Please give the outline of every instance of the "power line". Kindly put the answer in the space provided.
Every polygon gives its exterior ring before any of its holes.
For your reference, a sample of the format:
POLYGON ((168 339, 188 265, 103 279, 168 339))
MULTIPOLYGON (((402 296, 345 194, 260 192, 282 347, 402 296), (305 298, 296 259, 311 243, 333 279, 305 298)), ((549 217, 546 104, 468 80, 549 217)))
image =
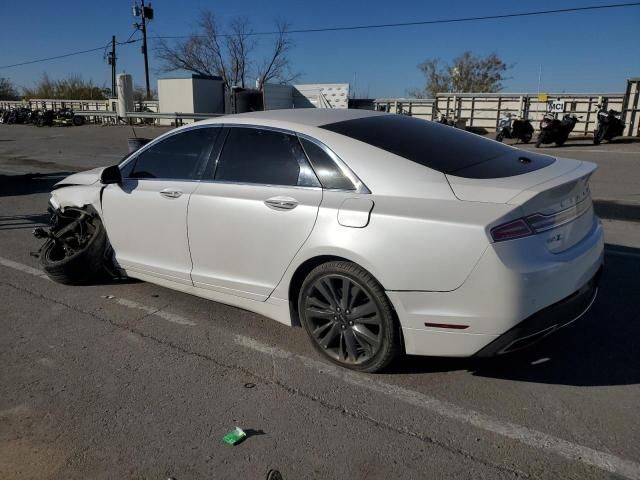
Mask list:
POLYGON ((0 66, 0 69, 10 68, 20 66, 42 62, 58 59, 81 54, 88 53, 105 49, 108 44, 107 45, 91 49, 81 51, 73 52, 61 55, 50 57, 34 60, 13 64, 0 66))
MULTIPOLYGON (((496 20, 532 16, 538 16, 565 13, 632 7, 640 6, 640 2, 631 2, 582 7, 523 12, 509 14, 442 19, 382 24, 359 25, 287 30, 287 34, 294 34, 328 32, 388 28, 467 22, 475 21, 496 20)), ((59 59, 102 50, 107 46, 102 46, 96 48, 69 53, 61 55, 7 65, 0 66, 0 69, 4 69, 59 59)), ((249 32, 246 36, 272 35, 282 33, 277 31, 249 32)), ((174 39, 189 38, 193 35, 168 36, 156 36, 152 38, 165 39, 174 39)), ((142 39, 130 40, 123 42, 117 42, 118 46, 142 41, 142 39)), ((218 37, 229 37, 233 34, 219 34, 218 37)))
MULTIPOLYGON (((468 17, 407 22, 348 26, 299 29, 287 30, 287 34, 294 34, 327 32, 360 30, 413 26, 467 22, 475 21, 496 20, 532 16, 538 16, 562 13, 579 12, 586 11, 640 6, 640 2, 633 2, 629 3, 623 3, 592 6, 536 11, 497 15, 468 17)), ((178 35, 176 36, 156 36, 152 38, 165 39, 176 39, 198 37, 197 35, 178 35)), ((244 35, 248 36, 271 35, 282 33, 278 31, 265 31, 263 32, 252 32, 244 35)), ((233 34, 219 34, 218 37, 228 37, 233 36, 233 34)))
MULTIPOLYGON (((102 50, 104 51, 108 47, 111 41, 104 46, 94 48, 80 51, 72 52, 56 56, 39 59, 8 65, 0 66, 0 69, 3 69, 32 64, 54 60, 68 57, 102 50)), ((122 45, 141 41, 141 39, 134 40, 129 40, 125 42, 117 42, 118 45, 122 45)))

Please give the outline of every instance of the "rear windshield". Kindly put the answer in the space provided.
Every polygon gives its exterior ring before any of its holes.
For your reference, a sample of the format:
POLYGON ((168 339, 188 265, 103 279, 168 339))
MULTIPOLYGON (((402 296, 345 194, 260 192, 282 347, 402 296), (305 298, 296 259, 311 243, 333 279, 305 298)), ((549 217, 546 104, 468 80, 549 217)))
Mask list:
POLYGON ((518 175, 542 168, 554 162, 552 157, 517 150, 495 141, 448 126, 407 116, 391 114, 354 119, 324 125, 320 127, 366 143, 443 173, 470 178, 497 178, 518 175))

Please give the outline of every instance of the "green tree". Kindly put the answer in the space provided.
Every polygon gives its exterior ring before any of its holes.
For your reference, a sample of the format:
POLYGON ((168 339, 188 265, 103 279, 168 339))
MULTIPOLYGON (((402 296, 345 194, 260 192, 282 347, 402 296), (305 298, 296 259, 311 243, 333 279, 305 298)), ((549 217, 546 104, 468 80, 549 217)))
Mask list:
POLYGON ((497 54, 493 53, 483 57, 474 55, 467 51, 457 57, 449 64, 443 62, 439 59, 429 59, 417 66, 425 76, 425 85, 423 89, 412 90, 411 95, 418 97, 434 97, 439 93, 448 92, 457 93, 462 92, 485 93, 492 93, 502 90, 506 72, 511 66, 507 65, 497 54))
POLYGON ((57 80, 53 80, 45 73, 33 88, 25 87, 23 90, 24 96, 28 98, 53 99, 94 100, 100 100, 108 98, 109 89, 95 85, 91 80, 87 81, 83 80, 80 75, 71 75, 65 79, 57 80))

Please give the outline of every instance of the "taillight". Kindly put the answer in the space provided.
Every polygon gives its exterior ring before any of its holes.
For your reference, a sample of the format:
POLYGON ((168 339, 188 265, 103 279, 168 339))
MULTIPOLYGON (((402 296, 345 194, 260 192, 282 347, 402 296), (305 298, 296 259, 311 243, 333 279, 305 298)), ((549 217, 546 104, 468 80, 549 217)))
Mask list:
POLYGON ((515 220, 493 228, 491 231, 491 236, 495 242, 502 241, 525 237, 534 233, 524 219, 520 218, 520 219, 515 220))
POLYGON ((540 233, 574 221, 588 211, 592 206, 591 198, 586 198, 574 206, 552 214, 535 213, 526 217, 511 221, 493 228, 490 232, 493 240, 497 242, 525 237, 536 233, 540 233))

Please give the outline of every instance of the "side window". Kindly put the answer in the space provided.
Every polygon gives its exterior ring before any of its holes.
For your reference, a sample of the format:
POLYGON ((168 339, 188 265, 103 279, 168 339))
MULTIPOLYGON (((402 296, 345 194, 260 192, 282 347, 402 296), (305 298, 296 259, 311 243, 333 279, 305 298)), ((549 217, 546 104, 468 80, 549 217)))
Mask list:
POLYGON ((221 153, 215 175, 215 180, 243 183, 251 183, 290 186, 321 186, 308 163, 297 137, 284 133, 265 129, 233 127, 229 132, 221 153))
POLYGON ((301 142, 314 170, 318 177, 323 188, 329 189, 350 190, 356 189, 350 178, 346 177, 336 162, 320 147, 316 144, 303 138, 299 138, 301 142))
POLYGON ((132 168, 128 168, 130 164, 126 165, 123 170, 130 178, 147 179, 151 178, 191 180, 199 178, 202 161, 202 156, 211 145, 220 129, 213 128, 197 128, 184 131, 171 136, 155 144, 138 155, 132 168))

